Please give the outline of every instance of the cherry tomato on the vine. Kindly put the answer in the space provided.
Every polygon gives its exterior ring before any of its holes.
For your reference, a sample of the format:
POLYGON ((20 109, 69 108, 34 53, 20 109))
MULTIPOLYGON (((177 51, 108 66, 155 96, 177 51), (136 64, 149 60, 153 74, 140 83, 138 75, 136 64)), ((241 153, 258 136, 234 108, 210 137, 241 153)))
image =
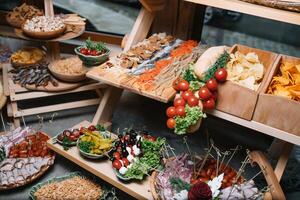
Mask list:
POLYGON ((185 80, 181 80, 178 84, 178 89, 181 91, 185 91, 189 89, 189 83, 185 80))
POLYGON ((174 100, 174 106, 176 107, 181 106, 185 106, 186 102, 185 100, 181 98, 178 98, 174 100))
POLYGON ((189 90, 182 92, 181 95, 182 98, 187 101, 189 98, 189 97, 194 96, 193 92, 189 90))
POLYGON ((176 114, 175 107, 172 106, 170 107, 166 110, 166 114, 169 118, 173 118, 176 114))
POLYGON ((184 117, 186 113, 185 112, 185 107, 183 106, 179 106, 175 108, 176 110, 176 115, 182 117, 184 117))
POLYGON ((213 98, 211 98, 203 102, 203 105, 204 109, 214 109, 215 107, 215 102, 213 98))
POLYGON ((204 87, 202 87, 201 89, 200 87, 198 94, 200 99, 205 100, 209 100, 207 99, 211 98, 212 95, 208 88, 204 87))
POLYGON ((174 129, 176 124, 176 123, 175 119, 171 118, 170 117, 167 121, 167 127, 170 129, 174 129))
POLYGON ((222 68, 218 69, 215 73, 215 77, 217 81, 222 82, 226 81, 227 76, 227 72, 226 69, 222 68))
POLYGON ((211 91, 216 91, 218 88, 218 84, 216 80, 216 79, 213 78, 209 80, 206 82, 206 87, 211 91))
POLYGON ((190 97, 189 97, 187 101, 189 106, 191 107, 198 106, 199 102, 199 101, 196 97, 192 96, 190 97))

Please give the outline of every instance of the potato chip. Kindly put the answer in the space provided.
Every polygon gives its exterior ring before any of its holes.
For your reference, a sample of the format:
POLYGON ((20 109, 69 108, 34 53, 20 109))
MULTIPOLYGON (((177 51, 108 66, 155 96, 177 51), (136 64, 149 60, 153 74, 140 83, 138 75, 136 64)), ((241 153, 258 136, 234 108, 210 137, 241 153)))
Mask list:
POLYGON ((230 55, 230 60, 227 64, 226 69, 227 67, 228 77, 227 79, 232 81, 238 84, 248 88, 252 90, 257 90, 264 75, 264 66, 260 62, 257 54, 253 52, 251 52, 245 55, 238 51, 234 52, 236 53, 230 55))
POLYGON ((274 76, 267 91, 268 94, 272 94, 284 97, 298 101, 300 100, 300 65, 296 65, 292 63, 287 62, 285 63, 281 63, 278 75, 274 76))

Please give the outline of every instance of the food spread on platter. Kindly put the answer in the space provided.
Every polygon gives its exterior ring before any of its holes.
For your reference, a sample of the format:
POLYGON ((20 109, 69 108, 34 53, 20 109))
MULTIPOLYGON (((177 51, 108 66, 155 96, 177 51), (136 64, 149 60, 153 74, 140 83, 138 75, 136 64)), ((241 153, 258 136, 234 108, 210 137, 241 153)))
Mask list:
MULTIPOLYGON (((153 57, 154 58, 157 53, 157 55, 161 54, 163 57, 163 54, 168 52, 176 46, 169 46, 171 42, 175 40, 172 36, 164 34, 165 33, 158 33, 160 34, 155 34, 146 39, 130 48, 127 52, 123 52, 105 65, 108 67, 120 66, 123 68, 129 69, 138 67, 139 64, 141 64, 147 60, 152 60, 149 58, 153 57), (169 49, 165 49, 163 48, 168 48, 169 49)), ((178 45, 179 42, 175 43, 178 45)))
POLYGON ((62 29, 65 28, 65 25, 63 21, 60 17, 57 16, 53 17, 41 16, 37 16, 30 19, 26 20, 23 26, 23 29, 32 32, 48 32, 57 31, 62 29))
POLYGON ((7 14, 7 18, 10 24, 18 28, 20 28, 23 23, 28 19, 30 19, 37 16, 41 16, 43 15, 43 11, 31 5, 27 5, 26 3, 21 4, 23 5, 14 8, 13 11, 12 11, 7 14))
POLYGON ((37 48, 26 48, 19 50, 11 55, 11 61, 13 65, 30 65, 35 64, 43 60, 45 56, 45 54, 41 49, 37 48))
POLYGON ((61 133, 56 136, 55 139, 58 143, 62 144, 65 150, 69 150, 67 149, 71 146, 75 146, 79 137, 83 134, 79 129, 73 129, 71 130, 65 130, 61 133))
POLYGON ((128 180, 132 179, 141 180, 150 172, 157 169, 161 166, 161 155, 163 147, 165 143, 165 138, 156 138, 151 136, 144 132, 138 132, 134 130, 127 130, 124 135, 122 134, 119 135, 119 140, 114 143, 114 147, 112 149, 109 153, 110 158, 112 161, 112 165, 116 172, 118 177, 124 180, 128 180))
POLYGON ((78 140, 77 147, 78 145, 79 150, 92 156, 93 155, 97 156, 98 155, 103 155, 105 154, 112 148, 114 139, 112 138, 110 133, 108 133, 102 126, 101 129, 97 128, 92 125, 88 128, 81 128, 81 133, 83 133, 83 134, 78 140))
POLYGON ((60 16, 63 20, 64 23, 68 25, 80 25, 82 26, 86 24, 86 22, 85 24, 86 19, 81 17, 77 14, 60 14, 60 16))
POLYGON ((167 127, 174 130, 175 133, 180 135, 192 132, 194 132, 199 129, 201 123, 201 119, 206 116, 203 110, 215 109, 215 103, 216 105, 218 84, 226 81, 227 76, 227 72, 225 69, 226 64, 229 56, 224 46, 218 47, 211 47, 202 54, 195 64, 191 62, 188 69, 187 69, 182 73, 181 77, 173 82, 173 87, 178 92, 174 99, 173 105, 166 109, 166 114, 168 118, 167 123, 167 127))
POLYGON ((178 78, 183 71, 189 67, 189 63, 194 61, 205 51, 206 47, 203 45, 199 45, 198 42, 192 40, 184 41, 165 34, 166 33, 157 33, 159 34, 154 34, 148 38, 138 43, 125 52, 120 53, 118 56, 112 58, 104 64, 90 71, 89 73, 99 78, 99 80, 113 84, 114 86, 126 88, 145 96, 161 101, 166 102, 170 100, 176 93, 172 87, 173 81, 178 78))
POLYGON ((251 89, 256 91, 259 87, 265 73, 264 66, 260 61, 257 54, 253 52, 250 52, 245 55, 242 53, 238 51, 237 50, 234 54, 230 54, 230 59, 228 63, 227 64, 226 68, 228 72, 228 77, 227 79, 247 88, 251 89))
POLYGON ((46 171, 48 167, 54 163, 54 156, 52 152, 46 147, 46 142, 49 138, 45 133, 37 132, 27 126, 25 129, 20 128, 16 129, 12 132, 0 137, 0 189, 4 189, 17 187, 25 184, 33 180, 46 171))
POLYGON ((55 178, 45 183, 41 186, 34 186, 38 188, 34 191, 32 195, 35 200, 71 200, 69 199, 76 200, 84 200, 82 199, 97 200, 103 195, 103 191, 100 185, 89 179, 84 176, 75 174, 73 175, 69 175, 69 177, 55 178))
POLYGON ((62 74, 71 75, 75 75, 82 74, 86 72, 85 68, 84 68, 81 60, 77 57, 69 57, 71 58, 62 59, 55 62, 52 66, 52 70, 58 73, 62 74))
POLYGON ((202 166, 203 160, 198 157, 198 161, 187 154, 182 154, 182 155, 171 158, 166 161, 164 169, 160 171, 153 177, 155 182, 154 184, 156 193, 159 195, 159 199, 166 200, 172 199, 173 200, 197 200, 201 199, 205 200, 216 199, 235 199, 234 197, 238 197, 237 199, 261 199, 262 194, 256 187, 252 180, 246 181, 239 177, 239 182, 235 182, 235 178, 237 177, 237 173, 230 167, 216 161, 217 160, 211 159, 205 160, 206 167, 202 166), (200 172, 204 178, 199 178, 195 179, 195 173, 199 168, 203 168, 200 172), (217 173, 215 170, 219 164, 221 170, 217 173), (241 190, 234 189, 232 195, 229 190, 234 188, 238 188, 241 190))
POLYGON ((300 64, 297 65, 292 63, 286 62, 281 64, 277 75, 273 76, 272 80, 269 87, 268 88, 267 93, 276 95, 288 98, 293 100, 300 101, 300 64))
POLYGON ((109 52, 108 48, 106 47, 104 43, 100 42, 93 41, 89 38, 88 38, 85 43, 85 45, 84 45, 79 48, 79 52, 84 55, 89 56, 99 56, 108 52, 109 52))
POLYGON ((35 85, 35 87, 41 86, 45 87, 49 85, 51 83, 55 88, 59 85, 56 79, 53 77, 48 68, 48 64, 46 63, 41 63, 22 68, 20 67, 16 69, 11 70, 10 72, 13 73, 12 80, 13 78, 14 83, 17 83, 24 87, 28 84, 29 85, 35 85))

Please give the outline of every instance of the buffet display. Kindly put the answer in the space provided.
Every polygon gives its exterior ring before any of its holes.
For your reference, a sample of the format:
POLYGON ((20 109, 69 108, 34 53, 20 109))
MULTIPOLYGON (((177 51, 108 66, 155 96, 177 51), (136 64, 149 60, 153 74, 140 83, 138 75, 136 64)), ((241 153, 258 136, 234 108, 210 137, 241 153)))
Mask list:
MULTIPOLYGON (((299 59, 236 44, 231 48, 224 46, 209 47, 193 40, 184 41, 164 33, 156 33, 117 55, 109 58, 110 51, 104 43, 87 39, 84 44, 74 49, 76 56, 56 60, 49 63, 46 59, 46 52, 38 48, 32 47, 20 49, 10 56, 11 69, 8 77, 18 86, 33 90, 54 91, 66 90, 78 87, 88 77, 164 102, 173 101, 171 106, 166 109, 167 127, 179 135, 196 132, 200 127, 203 118, 207 117, 204 112, 217 109, 247 120, 253 120, 299 135, 299 128, 300 72, 300 64, 299 59), (287 108, 272 109, 277 105, 271 102, 289 103, 287 108), (279 116, 288 116, 293 119, 286 121, 279 116)), ((190 153, 177 156, 165 138, 151 136, 147 131, 141 131, 130 128, 116 135, 108 131, 101 125, 92 125, 88 123, 82 123, 78 126, 64 130, 51 139, 45 133, 26 127, 17 129, 0 137, 0 190, 15 188, 36 180, 53 164, 55 156, 50 149, 54 150, 92 173, 132 194, 141 193, 143 198, 149 198, 149 187, 154 199, 180 200, 219 199, 262 199, 266 191, 258 189, 252 178, 248 180, 242 175, 246 164, 250 162, 248 154, 238 171, 229 165, 235 151, 227 161, 228 152, 220 152, 213 144, 204 156, 195 156, 190 153), (216 157, 211 154, 212 148, 216 150, 216 157), (150 187, 146 179, 151 176, 150 187)), ((7 21, 18 29, 14 30, 19 37, 44 41, 58 41, 76 37, 84 31, 85 19, 75 14, 48 16, 44 16, 43 11, 24 3, 7 15, 7 21)), ((29 194, 32 199, 105 199, 105 191, 98 183, 78 172, 66 176, 54 178, 33 187, 29 194)), ((1 61, 7 61, 7 54, 0 52, 1 61)))
POLYGON ((55 156, 47 147, 46 143, 49 138, 49 136, 39 131, 36 131, 28 127, 24 128, 25 129, 19 128, 15 129, 15 130, 0 137, 0 180, 0 190, 12 189, 26 184, 33 181, 39 177, 46 172, 49 167, 54 164, 54 160, 55 156))

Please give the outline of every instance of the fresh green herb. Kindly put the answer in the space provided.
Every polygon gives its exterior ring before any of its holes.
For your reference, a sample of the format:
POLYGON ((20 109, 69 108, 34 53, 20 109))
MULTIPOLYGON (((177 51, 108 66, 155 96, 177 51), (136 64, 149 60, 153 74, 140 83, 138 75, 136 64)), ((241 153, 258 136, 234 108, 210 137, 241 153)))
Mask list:
POLYGON ((0 162, 2 162, 6 157, 6 155, 4 147, 2 147, 4 146, 0 147, 0 162))
POLYGON ((191 81, 189 84, 189 88, 193 91, 197 91, 198 90, 203 86, 206 85, 202 82, 198 81, 191 81))
POLYGON ((157 138, 154 142, 144 139, 141 144, 142 145, 143 155, 140 159, 133 163, 131 169, 130 167, 126 173, 125 172, 125 177, 132 178, 140 180, 142 180, 145 174, 148 174, 150 170, 156 169, 160 167, 161 161, 160 154, 161 156, 161 150, 163 146, 165 143, 165 139, 163 138, 157 138))
POLYGON ((189 191, 191 186, 190 184, 186 182, 179 178, 175 177, 171 177, 169 180, 170 183, 172 187, 175 191, 179 192, 183 190, 185 190, 189 191))
POLYGON ((85 45, 87 49, 91 50, 95 50, 99 52, 106 52, 107 50, 107 49, 104 43, 102 42, 96 42, 91 40, 90 37, 86 40, 86 45, 85 45))
POLYGON ((106 129, 104 128, 105 127, 99 124, 96 125, 96 130, 102 132, 106 131, 106 129))
POLYGON ((186 134, 187 129, 191 126, 196 124, 198 120, 202 117, 206 117, 205 113, 203 113, 199 106, 191 107, 190 108, 187 104, 185 107, 186 116, 184 117, 175 117, 176 124, 175 129, 175 133, 180 135, 185 134, 186 134))
POLYGON ((229 55, 226 50, 217 60, 210 69, 206 72, 202 81, 205 82, 206 82, 210 79, 214 77, 215 72, 220 68, 224 68, 226 65, 229 58, 229 55))
POLYGON ((93 142, 89 141, 81 141, 79 144, 80 151, 81 149, 83 152, 90 153, 92 149, 93 145, 94 146, 93 142))
POLYGON ((205 83, 200 82, 197 77, 195 73, 194 72, 194 68, 193 70, 194 65, 195 64, 191 63, 189 64, 189 68, 184 71, 183 75, 183 79, 189 82, 190 88, 192 91, 196 91, 200 89, 204 84, 205 83))
POLYGON ((68 149, 69 151, 69 148, 72 144, 73 146, 73 140, 72 142, 69 138, 68 140, 68 137, 65 136, 62 142, 63 149, 67 151, 68 149))
POLYGON ((198 81, 198 79, 196 75, 197 74, 195 74, 193 69, 194 65, 195 64, 191 63, 189 64, 189 68, 184 71, 183 75, 183 79, 184 79, 190 83, 192 81, 198 81))

